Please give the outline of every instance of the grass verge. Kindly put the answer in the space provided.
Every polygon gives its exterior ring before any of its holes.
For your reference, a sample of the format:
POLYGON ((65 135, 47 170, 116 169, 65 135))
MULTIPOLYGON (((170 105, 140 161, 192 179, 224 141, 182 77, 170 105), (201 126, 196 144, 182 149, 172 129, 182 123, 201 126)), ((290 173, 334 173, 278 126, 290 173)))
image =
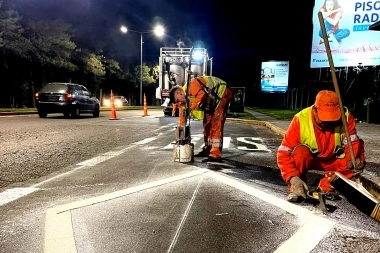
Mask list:
POLYGON ((248 110, 255 111, 269 116, 279 120, 291 120, 294 116, 294 115, 300 111, 299 109, 281 109, 271 108, 251 107, 244 107, 248 110))

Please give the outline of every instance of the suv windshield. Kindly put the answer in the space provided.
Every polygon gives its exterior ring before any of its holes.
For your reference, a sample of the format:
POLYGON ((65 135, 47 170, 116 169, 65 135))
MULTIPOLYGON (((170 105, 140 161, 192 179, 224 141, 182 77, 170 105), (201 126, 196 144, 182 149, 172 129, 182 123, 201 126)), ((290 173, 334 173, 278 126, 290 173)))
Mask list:
POLYGON ((67 92, 68 88, 68 85, 64 84, 61 84, 58 83, 54 84, 48 84, 41 88, 40 92, 43 93, 48 93, 52 92, 57 93, 63 93, 67 92))

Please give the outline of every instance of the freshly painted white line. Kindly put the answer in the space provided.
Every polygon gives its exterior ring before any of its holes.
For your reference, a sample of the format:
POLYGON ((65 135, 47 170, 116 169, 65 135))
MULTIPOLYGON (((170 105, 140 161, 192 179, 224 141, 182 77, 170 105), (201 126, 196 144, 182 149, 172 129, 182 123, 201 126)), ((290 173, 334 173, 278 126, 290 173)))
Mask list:
POLYGON ((76 249, 73 230, 72 228, 71 211, 72 210, 98 203, 107 201, 141 191, 187 178, 200 175, 209 171, 205 169, 198 169, 191 172, 156 181, 149 183, 126 189, 103 195, 55 207, 47 210, 45 226, 45 253, 64 253, 68 252, 77 253, 76 249))
POLYGON ((82 166, 94 166, 100 163, 108 160, 115 157, 120 155, 124 153, 125 151, 126 150, 121 150, 119 151, 114 151, 105 153, 98 156, 85 161, 83 161, 77 164, 77 165, 82 166))
POLYGON ((124 153, 129 149, 133 147, 139 143, 134 143, 127 147, 118 151, 111 151, 100 155, 95 157, 88 160, 83 161, 77 164, 79 167, 76 168, 65 173, 60 174, 56 176, 34 185, 31 187, 37 187, 43 184, 61 177, 66 176, 74 172, 74 171, 88 167, 91 167, 97 165, 102 162, 109 160, 124 153))
POLYGON ((276 197, 240 182, 227 176, 212 171, 206 175, 208 175, 213 178, 230 186, 247 193, 268 203, 278 207, 294 215, 300 219, 301 225, 300 229, 290 238, 281 245, 275 252, 280 253, 294 252, 296 248, 296 253, 310 252, 323 238, 334 226, 337 223, 317 215, 314 213, 306 209, 276 197))
MULTIPOLYGON (((204 174, 225 184, 247 193, 284 210, 292 214, 298 218, 300 222, 300 229, 290 238, 282 244, 279 247, 275 252, 280 253, 290 252, 297 248, 297 252, 310 252, 334 226, 335 222, 331 221, 312 212, 302 207, 293 204, 252 187, 230 177, 211 171, 203 169, 199 169, 192 172, 157 181, 99 196, 59 206, 48 210, 46 218, 45 235, 45 253, 76 252, 74 237, 72 229, 72 224, 70 212, 72 210, 117 198, 151 188, 187 178, 204 174), (70 249, 70 251, 64 251, 64 249, 70 249), (308 235, 313 234, 313 236, 308 235)), ((192 205, 194 197, 198 190, 200 183, 199 183, 190 202, 177 232, 179 235, 183 223, 184 223, 188 212, 192 205)), ((176 236, 171 244, 175 245, 176 236)), ((170 253, 171 246, 168 251, 170 253)))
POLYGON ((137 142, 133 143, 134 144, 139 145, 148 143, 156 139, 156 137, 149 137, 151 138, 147 138, 137 142))
POLYGON ((40 189, 36 188, 11 188, 13 189, 8 189, 5 191, 0 193, 0 206, 4 205, 10 202, 29 194, 38 190, 40 189))
POLYGON ((310 215, 308 219, 303 223, 298 231, 291 237, 277 248, 277 250, 273 253, 284 253, 295 252, 295 248, 297 253, 308 253, 312 251, 329 231, 334 227, 335 223, 325 218, 314 215, 310 215))
POLYGON ((71 212, 67 212, 59 213, 53 208, 47 210, 45 226, 45 235, 44 252, 49 253, 77 253, 73 229, 71 221, 71 212))
POLYGON ((171 143, 162 148, 164 150, 173 150, 174 148, 175 143, 171 143))
POLYGON ((198 183, 196 188, 193 193, 192 197, 187 207, 179 225, 177 230, 175 234, 172 242, 167 252, 172 252, 173 249, 178 239, 180 233, 186 220, 186 219, 193 204, 196 196, 199 190, 200 186, 203 181, 204 177, 201 177, 200 181, 198 183))
POLYGON ((10 189, 4 192, 0 193, 0 206, 8 203, 22 197, 27 195, 37 190, 37 187, 41 186, 41 185, 54 180, 68 175, 73 173, 74 171, 89 167, 95 166, 102 162, 109 160, 124 153, 129 149, 137 145, 149 143, 157 138, 153 137, 151 138, 147 138, 138 142, 134 143, 127 147, 123 149, 116 151, 111 151, 81 162, 77 164, 79 167, 76 168, 65 173, 63 173, 31 186, 31 188, 18 188, 10 189))
MULTIPOLYGON (((160 180, 125 189, 111 193, 96 197, 90 198, 85 200, 79 201, 65 205, 61 205, 57 210, 60 210, 61 213, 67 211, 102 202, 121 197, 130 194, 140 191, 155 187, 176 181, 195 176, 208 172, 208 170, 204 169, 197 169, 197 170, 187 173, 160 180)), ((194 168, 193 166, 190 167, 194 168)))

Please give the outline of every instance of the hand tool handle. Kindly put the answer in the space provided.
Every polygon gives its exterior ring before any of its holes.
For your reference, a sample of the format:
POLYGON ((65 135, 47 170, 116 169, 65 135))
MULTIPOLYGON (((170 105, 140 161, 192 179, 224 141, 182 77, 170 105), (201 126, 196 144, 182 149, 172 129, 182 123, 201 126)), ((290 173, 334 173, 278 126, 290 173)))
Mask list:
POLYGON ((347 118, 346 120, 344 109, 341 98, 339 88, 338 82, 336 76, 335 69, 331 53, 331 51, 327 34, 322 13, 323 12, 319 11, 318 16, 322 32, 327 55, 331 72, 333 84, 334 84, 334 88, 338 98, 340 110, 341 110, 341 117, 346 135, 352 162, 353 166, 353 170, 356 170, 356 164, 353 149, 349 132, 347 122, 347 118))

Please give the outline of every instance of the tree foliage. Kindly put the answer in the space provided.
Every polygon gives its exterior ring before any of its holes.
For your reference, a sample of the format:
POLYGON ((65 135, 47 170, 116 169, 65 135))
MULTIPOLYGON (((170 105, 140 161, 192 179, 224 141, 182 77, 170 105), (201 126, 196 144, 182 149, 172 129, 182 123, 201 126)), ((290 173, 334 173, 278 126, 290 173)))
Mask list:
POLYGON ((43 20, 41 21, 31 21, 26 24, 27 28, 27 34, 36 50, 34 56, 35 56, 35 60, 42 64, 47 65, 51 67, 62 68, 72 71, 78 68, 71 61, 71 57, 76 45, 71 40, 70 30, 72 26, 61 20, 43 20))
POLYGON ((26 58, 30 58, 34 49, 31 42, 28 38, 24 36, 25 30, 21 24, 22 17, 18 13, 16 10, 7 10, 2 7, 2 3, 0 6, 0 47, 1 53, 5 56, 17 57, 26 58))
MULTIPOLYGON (((86 85, 94 94, 98 93, 100 89, 107 90, 113 89, 117 93, 126 96, 131 93, 133 98, 138 96, 140 81, 140 66, 120 66, 119 62, 104 54, 103 49, 108 46, 103 43, 96 43, 92 40, 86 40, 84 33, 80 33, 73 29, 72 25, 61 19, 47 19, 37 20, 35 15, 27 12, 27 8, 17 10, 10 0, 0 0, 0 73, 5 81, 1 83, 2 89, 0 96, 0 107, 19 106, 34 106, 33 95, 34 91, 39 89, 44 83, 56 81, 74 82, 86 85), (23 11, 26 18, 18 12, 23 11), (94 43, 92 46, 83 42, 94 43)), ((143 64, 143 86, 148 87, 157 84, 158 76, 158 66, 143 64)))

